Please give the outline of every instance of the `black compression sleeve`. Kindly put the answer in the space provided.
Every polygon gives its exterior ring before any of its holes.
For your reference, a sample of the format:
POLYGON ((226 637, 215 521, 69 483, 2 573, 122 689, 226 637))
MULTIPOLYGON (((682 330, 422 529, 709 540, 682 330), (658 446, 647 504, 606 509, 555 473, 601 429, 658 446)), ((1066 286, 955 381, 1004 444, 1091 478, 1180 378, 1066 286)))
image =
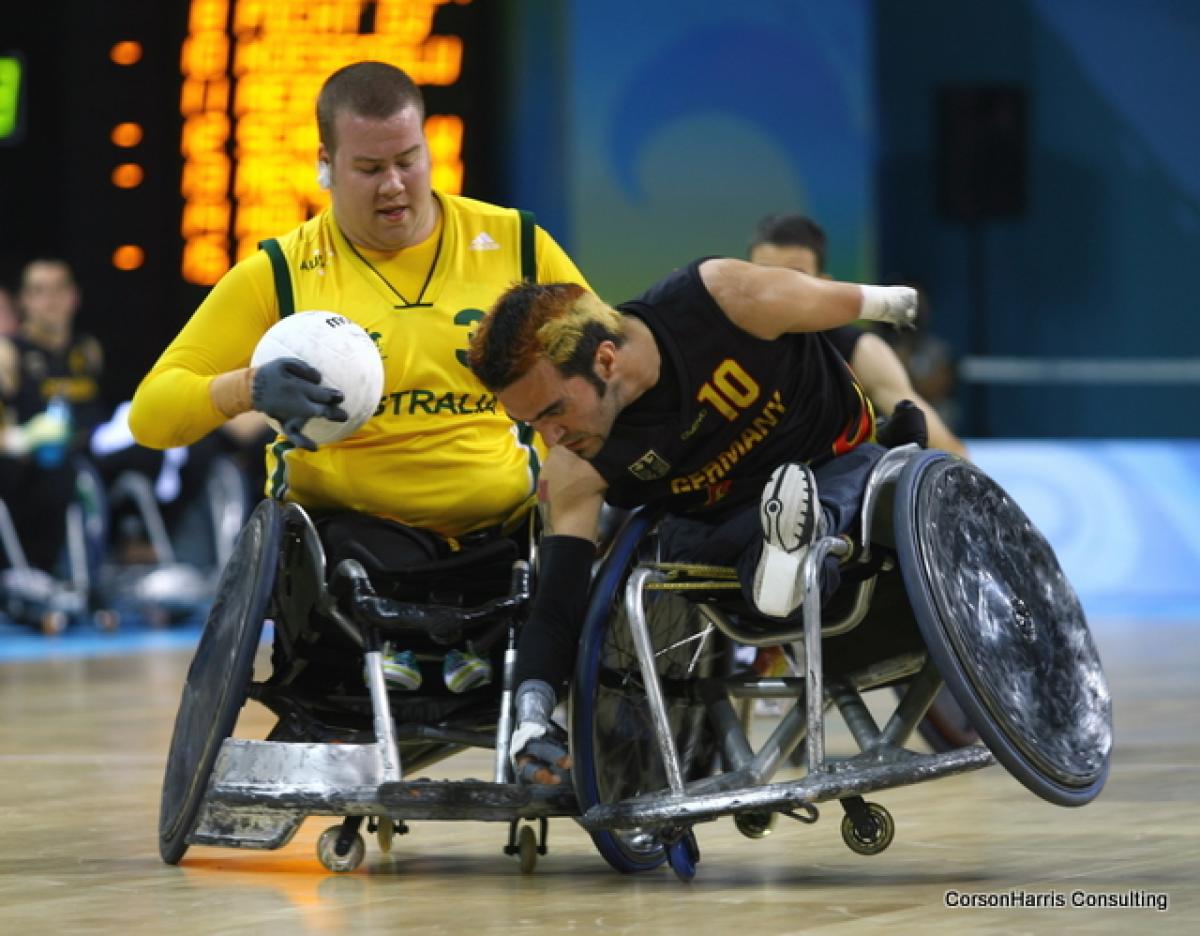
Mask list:
POLYGON ((516 670, 516 686, 528 679, 540 679, 549 684, 557 694, 572 673, 587 605, 588 587, 596 546, 591 540, 570 536, 550 536, 541 540, 539 546, 537 583, 529 620, 519 634, 516 670))

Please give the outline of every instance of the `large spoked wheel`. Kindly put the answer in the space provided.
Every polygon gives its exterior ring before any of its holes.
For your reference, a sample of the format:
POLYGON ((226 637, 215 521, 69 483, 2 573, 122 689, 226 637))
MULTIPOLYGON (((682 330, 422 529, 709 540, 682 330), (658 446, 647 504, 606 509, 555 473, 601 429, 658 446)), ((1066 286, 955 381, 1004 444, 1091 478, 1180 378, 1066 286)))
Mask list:
MULTIPOLYGON (((639 546, 648 533, 653 520, 644 512, 630 516, 594 581, 572 691, 571 720, 572 772, 580 808, 584 810, 669 788, 624 607, 625 584, 636 561, 639 546)), ((694 779, 710 772, 716 747, 703 707, 688 684, 716 673, 721 642, 715 630, 701 617, 694 606, 674 593, 646 592, 647 621, 685 779, 694 779)), ((667 858, 666 847, 654 830, 631 829, 593 832, 592 838, 604 859, 619 872, 637 872, 659 867, 667 858)))
POLYGON ((187 676, 171 742, 162 792, 159 822, 160 855, 166 863, 176 864, 186 852, 222 742, 232 734, 240 710, 249 692, 253 662, 275 580, 280 546, 282 509, 280 503, 266 499, 258 505, 240 534, 220 579, 214 602, 187 676))
POLYGON ((897 549, 904 580, 925 643, 955 700, 996 758, 1025 786, 1048 801, 1065 806, 1083 805, 1096 797, 1106 780, 1112 745, 1111 697, 1083 611, 1049 544, 1003 489, 974 466, 937 451, 915 457, 901 476, 896 506, 897 549))

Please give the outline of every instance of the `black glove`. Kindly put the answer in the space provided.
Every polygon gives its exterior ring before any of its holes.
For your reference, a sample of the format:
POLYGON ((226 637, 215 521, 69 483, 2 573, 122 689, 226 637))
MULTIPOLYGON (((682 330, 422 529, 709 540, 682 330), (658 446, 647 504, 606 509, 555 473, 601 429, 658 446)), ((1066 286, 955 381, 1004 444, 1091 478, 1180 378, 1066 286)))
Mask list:
POLYGON ((309 418, 320 417, 337 422, 345 422, 349 416, 339 405, 344 399, 342 392, 332 388, 320 386, 321 375, 317 369, 297 358, 279 358, 256 368, 251 389, 251 407, 279 422, 283 433, 293 445, 311 451, 317 448, 316 443, 303 434, 302 430, 309 418))
POLYGON ((902 400, 897 403, 891 416, 885 420, 879 421, 876 436, 879 443, 888 449, 915 442, 922 448, 927 447, 928 441, 927 423, 925 414, 916 404, 909 400, 902 400))

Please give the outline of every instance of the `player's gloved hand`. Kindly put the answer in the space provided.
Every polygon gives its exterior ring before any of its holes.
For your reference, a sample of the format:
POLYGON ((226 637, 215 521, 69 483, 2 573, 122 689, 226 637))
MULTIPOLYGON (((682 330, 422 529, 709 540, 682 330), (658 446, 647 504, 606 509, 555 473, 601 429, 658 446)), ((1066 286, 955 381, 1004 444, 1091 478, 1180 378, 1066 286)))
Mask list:
POLYGON ((919 304, 919 297, 916 289, 905 286, 891 286, 861 285, 862 303, 859 317, 863 319, 888 323, 899 329, 915 327, 919 304))
POLYGON ((566 733, 550 720, 555 704, 555 694, 550 685, 543 681, 530 679, 521 683, 517 690, 514 701, 516 727, 513 733, 510 752, 518 783, 556 785, 570 781, 571 762, 566 747, 566 733))
POLYGON ((71 429, 69 421, 49 412, 41 412, 20 426, 9 426, 4 431, 3 447, 6 452, 13 455, 24 455, 49 446, 64 446, 70 437, 71 429))
POLYGON ((897 403, 891 416, 877 422, 877 441, 887 449, 914 442, 922 448, 928 447, 928 431, 925 413, 911 400, 902 400, 897 403))
POLYGON ((277 421, 288 440, 298 447, 311 451, 317 448, 317 444, 301 431, 311 417, 320 417, 337 422, 345 422, 349 416, 340 406, 344 398, 341 391, 320 385, 321 375, 317 369, 297 358, 278 358, 255 369, 251 390, 251 403, 254 410, 261 412, 277 421))

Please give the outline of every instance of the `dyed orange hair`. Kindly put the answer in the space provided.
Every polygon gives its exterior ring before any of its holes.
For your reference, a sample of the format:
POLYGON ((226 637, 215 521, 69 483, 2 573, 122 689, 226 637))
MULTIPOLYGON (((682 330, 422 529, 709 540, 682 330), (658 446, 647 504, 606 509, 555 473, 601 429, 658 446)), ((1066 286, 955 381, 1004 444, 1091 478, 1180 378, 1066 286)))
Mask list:
POLYGON ((609 340, 620 346, 625 342, 622 315, 580 285, 572 283, 522 284, 512 287, 500 297, 473 337, 469 353, 470 368, 488 388, 494 391, 503 389, 522 377, 543 357, 554 364, 564 376, 581 376, 596 382, 593 364, 596 348, 602 341, 609 340))

